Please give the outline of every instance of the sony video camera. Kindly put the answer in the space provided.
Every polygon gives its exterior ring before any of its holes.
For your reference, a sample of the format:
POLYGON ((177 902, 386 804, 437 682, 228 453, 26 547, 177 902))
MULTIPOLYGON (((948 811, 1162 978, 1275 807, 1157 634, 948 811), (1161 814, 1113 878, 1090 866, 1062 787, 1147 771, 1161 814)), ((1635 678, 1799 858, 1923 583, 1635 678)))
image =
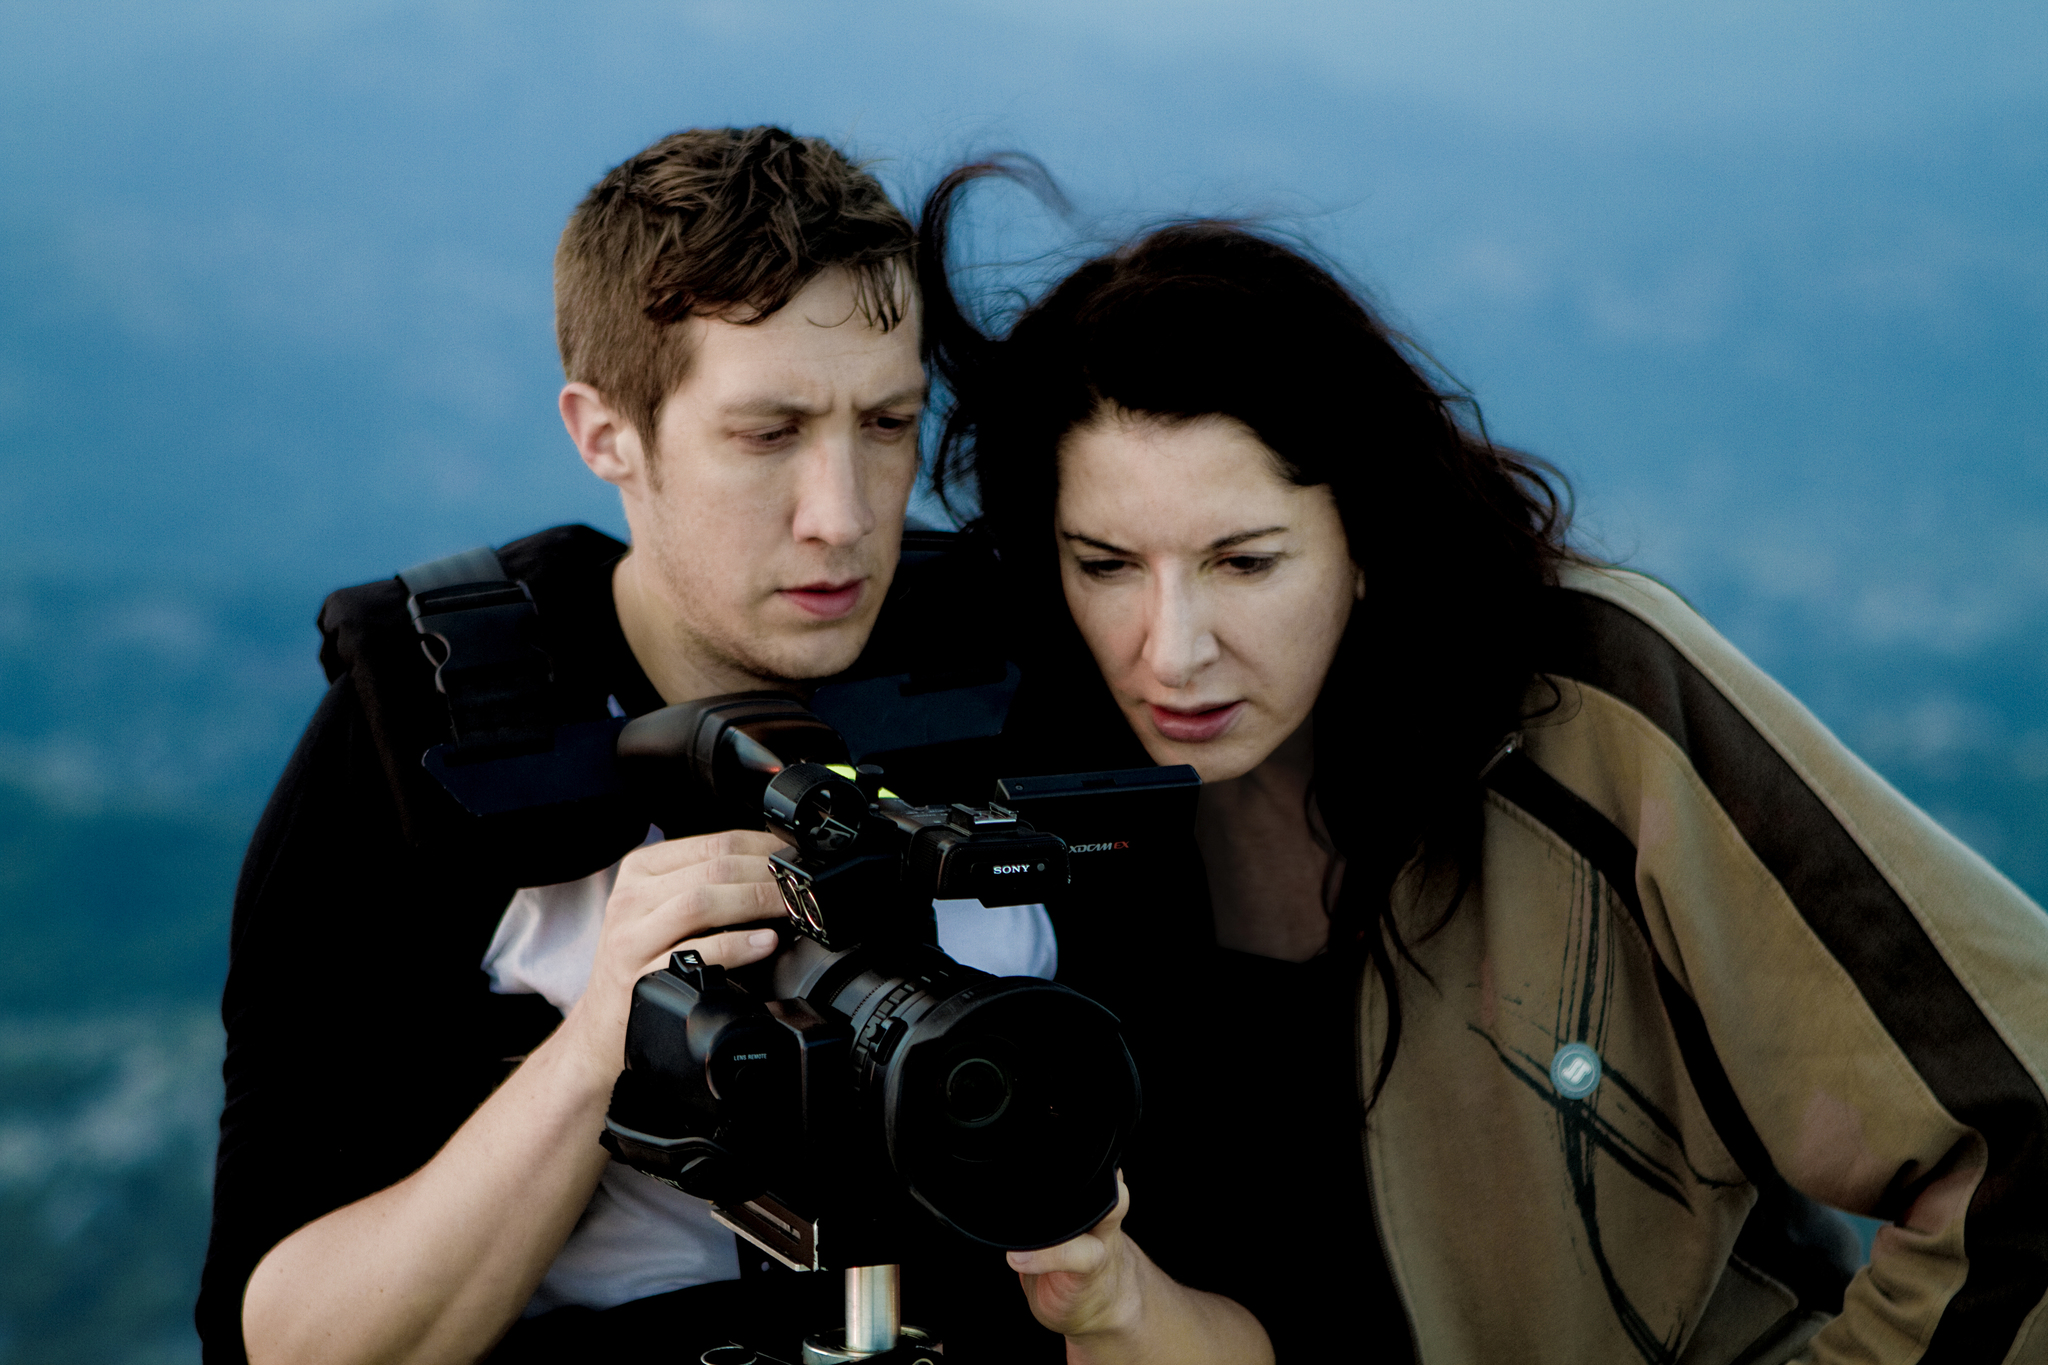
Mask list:
POLYGON ((602 1140, 618 1159, 711 1203, 718 1219, 790 1267, 804 1270, 895 1263, 913 1230, 937 1222, 977 1242, 1009 1250, 1051 1245, 1084 1232, 1115 1207, 1118 1154, 1139 1116, 1139 1079, 1115 1016, 1070 988, 1034 977, 997 977, 955 962, 937 947, 932 900, 970 897, 991 906, 1060 901, 1086 860, 1138 856, 1150 831, 1191 824, 1198 780, 1190 768, 1147 769, 999 782, 1000 804, 912 805, 880 787, 878 768, 853 769, 839 734, 786 695, 753 692, 670 707, 633 721, 619 737, 619 759, 643 781, 692 772, 739 821, 767 824, 791 843, 771 864, 787 911, 783 947, 767 962, 727 972, 684 951, 635 986, 625 1060, 602 1140), (1081 857, 1053 830, 1035 828, 1019 808, 1049 810, 1082 829, 1081 857))

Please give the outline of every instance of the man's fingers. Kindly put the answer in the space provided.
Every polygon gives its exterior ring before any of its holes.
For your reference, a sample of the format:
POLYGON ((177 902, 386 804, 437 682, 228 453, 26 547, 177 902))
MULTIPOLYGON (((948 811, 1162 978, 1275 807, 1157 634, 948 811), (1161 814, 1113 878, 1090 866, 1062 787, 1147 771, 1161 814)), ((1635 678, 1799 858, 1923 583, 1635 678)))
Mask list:
POLYGON ((716 856, 698 865, 705 881, 712 884, 727 883, 773 882, 773 875, 768 859, 760 854, 733 853, 716 856))
POLYGON ((628 868, 643 875, 660 875, 696 864, 738 855, 760 858, 789 848, 787 842, 764 831, 731 830, 707 835, 664 841, 637 849, 628 854, 625 861, 628 868))
POLYGON ((779 940, 774 930, 730 931, 682 942, 653 960, 642 969, 641 976, 667 966, 671 952, 687 949, 697 951, 706 963, 734 968, 765 958, 774 951, 779 940))
POLYGON ((693 886, 660 905, 650 917, 649 930, 676 938, 691 937, 722 926, 763 919, 778 919, 787 913, 779 890, 772 881, 693 886))
POLYGON ((733 853, 716 856, 659 873, 639 872, 632 880, 631 894, 639 899, 656 901, 691 886, 745 883, 769 883, 774 880, 769 860, 761 855, 733 853))
POLYGON ((694 937, 721 926, 781 917, 787 911, 766 859, 756 855, 735 854, 722 856, 659 876, 640 876, 615 888, 608 915, 637 937, 648 935, 663 943, 694 937))

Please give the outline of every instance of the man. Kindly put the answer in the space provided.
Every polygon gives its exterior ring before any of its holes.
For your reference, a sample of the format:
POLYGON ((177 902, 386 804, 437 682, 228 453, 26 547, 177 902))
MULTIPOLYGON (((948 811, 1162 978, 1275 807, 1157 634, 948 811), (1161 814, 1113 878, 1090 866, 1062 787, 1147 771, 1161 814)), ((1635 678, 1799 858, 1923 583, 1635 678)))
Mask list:
MULTIPOLYGON (((420 726, 449 723, 391 583, 335 595, 323 616, 331 688, 259 825, 238 890, 225 1014, 230 1036, 214 1227, 197 1318, 209 1361, 475 1360, 532 1306, 597 1306, 736 1274, 732 1238, 661 1198, 673 1192, 607 1163, 595 1140, 620 1063, 631 984, 683 941, 728 966, 765 956, 775 935, 725 930, 779 912, 762 833, 730 832, 652 843, 596 874, 623 846, 577 866, 518 845, 576 843, 568 828, 498 845, 456 837, 468 819, 418 769, 420 726)), ((709 694, 798 685, 845 669, 862 652, 895 570, 924 394, 912 276, 913 229, 876 183, 826 144, 762 128, 676 133, 612 171, 575 210, 555 262, 564 423, 589 469, 621 491, 633 549, 573 527, 505 547, 500 559, 535 602, 560 695, 628 716, 709 694)))

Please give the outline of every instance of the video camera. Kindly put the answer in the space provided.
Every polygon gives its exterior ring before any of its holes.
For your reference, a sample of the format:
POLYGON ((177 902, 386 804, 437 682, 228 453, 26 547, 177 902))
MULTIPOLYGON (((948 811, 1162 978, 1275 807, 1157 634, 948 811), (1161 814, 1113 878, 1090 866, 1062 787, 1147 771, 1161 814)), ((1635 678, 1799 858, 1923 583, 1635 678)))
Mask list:
POLYGON ((929 1219, 981 1244, 1010 1250, 1050 1246, 1086 1231, 1115 1207, 1118 1154, 1139 1117, 1140 1081, 1115 1016, 1066 986, 1032 977, 997 977, 955 962, 937 947, 932 900, 971 898, 993 906, 1060 902, 1076 885, 1130 886, 1128 865, 1191 824, 1198 778, 1185 766, 1001 780, 989 804, 912 804, 881 787, 879 768, 851 768, 841 735, 785 694, 745 693, 670 707, 631 722, 617 742, 621 767, 642 782, 674 781, 680 769, 707 787, 738 823, 766 823, 792 845, 770 861, 787 913, 783 947, 767 962, 728 972, 684 951, 635 986, 626 1049, 602 1141, 618 1159, 711 1203, 715 1217, 789 1267, 806 1270, 891 1264, 929 1219))

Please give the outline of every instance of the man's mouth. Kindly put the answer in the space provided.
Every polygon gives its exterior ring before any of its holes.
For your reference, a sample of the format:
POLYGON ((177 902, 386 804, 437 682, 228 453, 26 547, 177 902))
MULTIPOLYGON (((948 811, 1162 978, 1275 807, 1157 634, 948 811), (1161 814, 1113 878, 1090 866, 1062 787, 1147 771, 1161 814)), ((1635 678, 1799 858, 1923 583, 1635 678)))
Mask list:
POLYGON ((859 578, 836 583, 818 582, 781 590, 779 594, 810 616, 820 620, 836 620, 853 612, 859 604, 866 579, 859 578))
POLYGON ((1241 700, 1207 707, 1185 708, 1169 708, 1148 702, 1147 708, 1154 727, 1161 736, 1177 742, 1201 743, 1218 738, 1231 728, 1246 708, 1247 703, 1241 700))

